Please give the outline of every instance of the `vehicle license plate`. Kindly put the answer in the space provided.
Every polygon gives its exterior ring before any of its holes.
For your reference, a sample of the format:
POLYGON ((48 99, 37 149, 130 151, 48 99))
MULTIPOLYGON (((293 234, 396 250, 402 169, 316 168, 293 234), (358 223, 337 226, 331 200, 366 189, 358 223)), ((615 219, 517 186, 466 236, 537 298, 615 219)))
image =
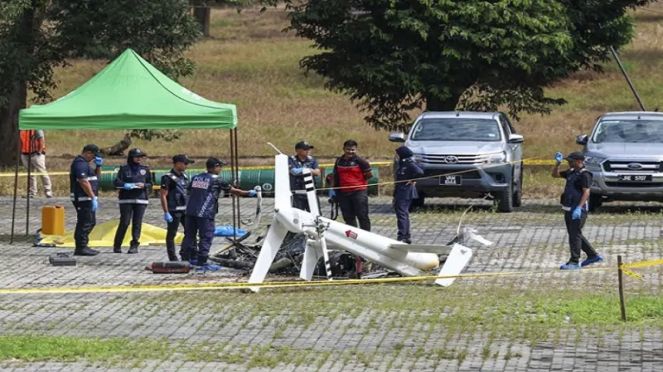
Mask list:
POLYGON ((621 181, 632 182, 651 182, 652 180, 652 176, 650 175, 619 175, 618 179, 621 181))
POLYGON ((460 185, 461 183, 461 176, 459 175, 449 175, 445 176, 441 176, 439 181, 440 185, 460 185))

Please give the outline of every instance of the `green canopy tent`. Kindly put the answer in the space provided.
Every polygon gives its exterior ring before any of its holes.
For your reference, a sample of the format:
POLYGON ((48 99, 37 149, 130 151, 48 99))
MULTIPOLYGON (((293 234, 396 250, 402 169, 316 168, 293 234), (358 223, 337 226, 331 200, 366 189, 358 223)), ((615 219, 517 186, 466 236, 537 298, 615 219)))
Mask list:
MULTIPOLYGON (((215 102, 201 97, 176 83, 151 65, 134 51, 129 48, 100 72, 80 87, 65 96, 45 105, 33 105, 29 108, 21 110, 19 116, 19 130, 123 130, 142 129, 163 130, 186 129, 231 129, 230 139, 231 155, 231 170, 233 185, 237 177, 237 114, 235 105, 215 102)), ((11 240, 13 240, 17 193, 17 183, 20 158, 19 154, 15 177, 11 240)), ((239 202, 235 207, 235 198, 233 198, 233 224, 239 221, 239 202)), ((29 194, 28 192, 26 223, 26 236, 29 229, 29 194)), ((31 169, 28 165, 28 184, 31 169)))

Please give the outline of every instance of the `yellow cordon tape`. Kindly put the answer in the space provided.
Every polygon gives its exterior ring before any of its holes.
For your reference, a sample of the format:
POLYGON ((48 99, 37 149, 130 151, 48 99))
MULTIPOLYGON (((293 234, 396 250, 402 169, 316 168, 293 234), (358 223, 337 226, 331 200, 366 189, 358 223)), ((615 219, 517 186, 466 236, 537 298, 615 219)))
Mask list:
POLYGON ((653 260, 637 262, 636 263, 624 264, 620 267, 621 271, 625 274, 639 280, 643 280, 643 277, 640 275, 635 273, 627 269, 632 268, 648 267, 650 266, 663 265, 663 259, 656 259, 658 260, 653 260))
MULTIPOLYGON (((167 284, 123 286, 62 287, 48 288, 44 287, 32 288, 0 289, 0 294, 28 294, 103 293, 140 292, 192 291, 203 290, 220 290, 250 288, 272 288, 336 286, 407 282, 426 281, 434 281, 438 279, 457 278, 504 277, 509 276, 558 273, 562 271, 540 271, 529 271, 473 274, 462 274, 450 276, 434 276, 404 277, 373 279, 335 280, 330 281, 278 282, 249 283, 245 282, 237 283, 167 284)), ((641 276, 625 269, 625 267, 645 267, 663 264, 663 260, 654 260, 622 265, 622 271, 638 279, 642 280, 641 276)), ((610 267, 588 268, 582 269, 581 272, 615 270, 615 265, 610 267)))
MULTIPOLYGON (((533 158, 531 159, 526 159, 522 161, 524 165, 554 165, 556 161, 546 160, 537 160, 533 158)), ((237 168, 239 170, 265 170, 274 169, 274 166, 245 166, 237 168)), ((55 172, 44 172, 45 175, 54 176, 69 175, 69 172, 61 171, 57 171, 55 172)), ((393 162, 388 162, 374 162, 370 164, 373 166, 379 167, 382 166, 389 166, 393 165, 393 162)), ((3 172, 5 173, 0 173, 0 177, 12 177, 16 174, 12 172, 3 172)), ((333 167, 335 164, 320 164, 319 166, 322 168, 333 167)), ((189 172, 196 171, 203 171, 206 169, 191 168, 193 169, 188 169, 189 172)), ((37 172, 31 172, 31 175, 39 176, 43 173, 37 172)), ((27 172, 19 172, 18 175, 21 176, 27 176, 27 172)))

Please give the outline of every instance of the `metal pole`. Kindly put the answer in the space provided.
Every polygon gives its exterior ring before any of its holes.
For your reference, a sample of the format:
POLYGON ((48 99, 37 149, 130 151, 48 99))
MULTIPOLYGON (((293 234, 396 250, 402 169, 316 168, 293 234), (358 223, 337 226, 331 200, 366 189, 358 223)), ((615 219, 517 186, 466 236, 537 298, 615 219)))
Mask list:
MULTIPOLYGON (((233 129, 234 135, 234 145, 233 147, 234 151, 233 155, 235 159, 235 173, 234 178, 237 185, 236 187, 239 188, 240 184, 239 171, 239 167, 238 144, 238 133, 237 128, 233 129)), ((241 225, 241 205, 240 200, 241 199, 237 198, 237 217, 236 226, 238 229, 241 225)), ((234 229, 234 235, 235 241, 237 238, 236 229, 234 229)))
POLYGON ((646 111, 645 107, 632 82, 626 71, 623 66, 615 50, 612 46, 610 46, 610 50, 618 64, 618 65, 635 97, 639 104, 642 111, 646 111))
MULTIPOLYGON (((31 135, 30 137, 29 154, 27 155, 28 159, 27 174, 27 191, 26 222, 26 229, 25 236, 27 237, 29 234, 29 229, 30 207, 30 183, 31 179, 32 161, 32 154, 35 150, 33 140, 31 135)), ((36 180, 35 181, 35 187, 37 187, 36 180)))
POLYGON ((622 256, 618 254, 618 274, 619 292, 621 315, 622 321, 626 322, 626 313, 624 297, 623 288, 623 283, 622 260, 622 256))
MULTIPOLYGON (((231 174, 231 186, 235 188, 235 179, 234 172, 235 164, 233 155, 234 151, 233 152, 234 143, 233 139, 234 133, 231 129, 229 138, 230 144, 230 152, 231 174)), ((233 243, 237 243, 235 231, 237 227, 236 224, 236 198, 232 193, 228 196, 231 198, 232 212, 233 243)))
POLYGON ((10 239, 10 244, 13 244, 14 238, 15 225, 16 205, 17 200, 18 178, 19 166, 21 159, 21 145, 19 140, 19 145, 17 149, 17 157, 15 169, 14 191, 13 200, 12 219, 12 223, 10 239))

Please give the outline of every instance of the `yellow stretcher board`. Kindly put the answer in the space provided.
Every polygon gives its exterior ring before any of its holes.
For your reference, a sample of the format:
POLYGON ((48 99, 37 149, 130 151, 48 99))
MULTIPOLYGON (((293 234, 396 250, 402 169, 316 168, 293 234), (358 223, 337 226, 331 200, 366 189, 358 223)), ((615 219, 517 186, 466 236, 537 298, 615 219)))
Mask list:
MULTIPOLYGON (((115 220, 96 225, 89 236, 89 246, 93 248, 102 247, 113 247, 114 238, 119 221, 115 220)), ((167 230, 143 222, 141 231, 140 242, 141 246, 154 245, 165 245, 167 230)), ((35 246, 64 247, 75 247, 74 235, 74 231, 66 231, 64 236, 52 235, 40 235, 35 246)), ((122 244, 123 247, 129 247, 131 239, 131 224, 130 224, 122 244)), ((184 236, 184 233, 178 233, 174 239, 176 244, 180 244, 184 236)))

